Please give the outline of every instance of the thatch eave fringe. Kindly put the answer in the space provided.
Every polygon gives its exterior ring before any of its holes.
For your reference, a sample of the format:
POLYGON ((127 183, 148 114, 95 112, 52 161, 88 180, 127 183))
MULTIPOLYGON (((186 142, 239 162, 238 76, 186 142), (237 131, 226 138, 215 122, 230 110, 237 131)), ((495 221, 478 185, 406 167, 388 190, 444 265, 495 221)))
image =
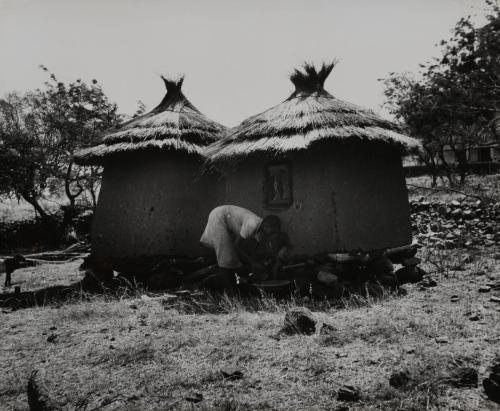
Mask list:
POLYGON ((359 142, 376 142, 396 147, 400 150, 401 154, 415 153, 421 151, 421 145, 419 141, 396 132, 376 127, 368 129, 353 129, 349 128, 335 129, 317 129, 305 134, 300 133, 294 135, 269 137, 256 140, 235 141, 231 142, 223 141, 213 144, 205 149, 205 154, 211 161, 216 162, 229 160, 232 158, 237 159, 241 159, 257 153, 269 153, 273 155, 284 154, 289 152, 305 150, 309 148, 314 144, 322 142, 340 143, 359 142))
POLYGON ((73 158, 76 164, 81 165, 101 165, 110 157, 119 154, 151 150, 182 152, 190 155, 194 155, 204 157, 205 153, 205 147, 203 147, 173 138, 172 139, 154 140, 150 140, 139 143, 119 143, 111 145, 101 144, 97 146, 81 149, 74 154, 73 158))
POLYGON ((295 92, 283 102, 247 119, 230 131, 226 137, 208 147, 206 154, 210 161, 218 162, 245 157, 257 152, 261 153, 268 152, 270 155, 308 149, 313 143, 330 141, 335 142, 378 142, 399 147, 401 155, 421 151, 421 145, 419 141, 403 134, 401 129, 397 124, 385 119, 368 109, 336 98, 323 89, 323 84, 336 63, 324 64, 318 71, 310 64, 304 64, 303 71, 296 70, 290 77, 296 88, 295 92))
POLYGON ((101 143, 95 146, 78 150, 74 155, 75 162, 82 165, 103 163, 106 157, 120 153, 151 149, 159 150, 177 150, 191 154, 202 155, 204 147, 219 140, 227 129, 222 125, 205 117, 184 95, 181 89, 184 77, 182 76, 174 80, 168 79, 162 76, 167 92, 160 104, 149 112, 131 120, 112 130, 102 139, 101 143))

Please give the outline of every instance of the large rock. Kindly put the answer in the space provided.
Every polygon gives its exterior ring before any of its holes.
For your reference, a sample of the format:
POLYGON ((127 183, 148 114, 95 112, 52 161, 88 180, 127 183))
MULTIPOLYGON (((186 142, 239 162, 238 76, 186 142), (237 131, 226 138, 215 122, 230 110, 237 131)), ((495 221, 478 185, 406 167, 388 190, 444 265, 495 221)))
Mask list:
POLYGON ((307 308, 303 307, 296 307, 298 308, 293 308, 287 311, 286 315, 285 313, 284 325, 281 331, 288 334, 300 334, 311 335, 315 333, 316 329, 316 321, 313 316, 311 312, 307 308))
POLYGON ((36 370, 32 372, 28 381, 27 390, 28 403, 30 411, 58 411, 63 409, 61 405, 52 397, 45 383, 45 377, 43 371, 36 370))
POLYGON ((483 387, 487 396, 491 400, 500 404, 500 358, 497 358, 491 368, 491 372, 488 378, 483 381, 483 387))
POLYGON ((395 275, 399 284, 413 283, 417 283, 422 281, 424 275, 426 274, 424 270, 417 266, 405 266, 395 272, 395 275))
POLYGON ((416 254, 418 249, 414 246, 405 246, 397 248, 390 249, 385 252, 385 256, 390 259, 394 263, 401 264, 406 259, 414 257, 416 254))
POLYGON ((322 283, 328 287, 335 287, 338 283, 339 279, 336 275, 330 272, 326 271, 319 271, 317 275, 317 280, 322 283))

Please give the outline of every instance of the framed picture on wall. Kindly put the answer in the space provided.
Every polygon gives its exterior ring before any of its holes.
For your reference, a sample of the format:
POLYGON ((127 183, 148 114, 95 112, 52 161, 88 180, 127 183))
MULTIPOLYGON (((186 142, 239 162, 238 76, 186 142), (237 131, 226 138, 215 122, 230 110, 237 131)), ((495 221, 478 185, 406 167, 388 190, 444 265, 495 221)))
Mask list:
POLYGON ((273 208, 285 208, 290 206, 293 200, 292 185, 292 180, 291 165, 288 163, 273 163, 267 165, 265 171, 264 194, 264 202, 266 207, 273 208))

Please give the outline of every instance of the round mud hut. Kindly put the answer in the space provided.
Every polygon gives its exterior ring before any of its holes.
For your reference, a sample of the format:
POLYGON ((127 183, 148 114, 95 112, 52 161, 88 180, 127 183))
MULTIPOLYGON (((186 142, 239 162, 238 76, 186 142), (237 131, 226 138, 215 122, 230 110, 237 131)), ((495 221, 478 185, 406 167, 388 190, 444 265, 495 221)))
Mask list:
POLYGON ((208 148, 207 153, 210 163, 223 172, 225 179, 225 203, 244 206, 260 215, 272 213, 280 217, 285 231, 289 234, 295 253, 313 254, 324 252, 367 252, 411 244, 411 231, 408 201, 401 156, 420 147, 419 141, 402 134, 397 126, 369 110, 335 98, 324 89, 324 83, 335 64, 325 64, 317 71, 314 66, 306 64, 303 70, 295 70, 290 78, 296 90, 282 103, 247 119, 230 131, 225 137, 208 148))
POLYGON ((202 115, 181 92, 183 78, 172 80, 164 79, 167 92, 160 104, 151 111, 125 123, 105 136, 99 145, 81 150, 74 155, 75 163, 82 165, 102 165, 104 169, 102 183, 92 229, 92 254, 96 257, 128 258, 162 256, 189 256, 200 255, 204 251, 199 242, 208 214, 220 201, 217 189, 217 177, 213 175, 200 175, 200 167, 203 163, 203 149, 220 138, 226 128, 202 115))

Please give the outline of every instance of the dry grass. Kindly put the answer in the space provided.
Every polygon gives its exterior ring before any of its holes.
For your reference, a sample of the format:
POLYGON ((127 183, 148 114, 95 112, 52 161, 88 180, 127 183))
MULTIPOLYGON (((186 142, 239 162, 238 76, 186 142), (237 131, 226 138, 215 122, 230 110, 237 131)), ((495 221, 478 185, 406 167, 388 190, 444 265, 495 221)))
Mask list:
MULTIPOLYGON (((33 207, 24 200, 10 199, 2 198, 0 201, 0 224, 8 223, 25 220, 35 220, 36 214, 33 207)), ((42 206, 49 212, 52 213, 58 209, 60 205, 65 203, 65 201, 57 196, 50 199, 41 201, 42 206)))
MULTIPOLYGON (((298 410, 307 409, 334 409, 341 404, 336 399, 336 391, 342 384, 349 383, 361 387, 361 401, 350 405, 351 409, 459 409, 464 410, 495 409, 495 405, 486 399, 481 389, 452 388, 444 382, 443 375, 452 365, 475 366, 482 378, 498 347, 500 332, 498 307, 489 301, 489 295, 477 293, 477 289, 492 278, 500 279, 500 262, 480 255, 476 261, 469 263, 460 271, 449 270, 447 276, 442 273, 438 287, 420 291, 417 286, 410 286, 407 297, 390 296, 380 301, 348 301, 346 310, 327 309, 313 312, 317 319, 334 327, 330 333, 310 336, 278 336, 285 310, 295 302, 281 303, 270 298, 252 307, 237 299, 213 299, 211 310, 187 309, 186 303, 174 309, 169 299, 141 297, 120 299, 115 296, 94 296, 90 302, 83 300, 59 307, 47 306, 1 314, 2 349, 0 353, 0 409, 27 410, 26 383, 32 368, 46 369, 47 383, 53 395, 69 409, 148 410, 153 409, 218 409, 231 410, 264 409, 298 410), (419 377, 401 391, 390 387, 388 381, 391 372, 411 368, 419 377), (245 373, 241 380, 225 381, 219 371, 224 366, 237 366, 245 373), (186 401, 184 397, 201 392, 203 401, 195 405, 186 401), (484 315, 481 321, 468 321, 469 313, 479 308, 484 315), (487 273, 470 275, 479 262, 487 273), (448 342, 440 345, 435 339, 446 335, 448 342), (458 303, 449 301, 454 294, 460 297, 458 303), (54 343, 46 339, 54 334, 54 343)), ((18 278, 28 287, 29 283, 22 272, 18 278)))

